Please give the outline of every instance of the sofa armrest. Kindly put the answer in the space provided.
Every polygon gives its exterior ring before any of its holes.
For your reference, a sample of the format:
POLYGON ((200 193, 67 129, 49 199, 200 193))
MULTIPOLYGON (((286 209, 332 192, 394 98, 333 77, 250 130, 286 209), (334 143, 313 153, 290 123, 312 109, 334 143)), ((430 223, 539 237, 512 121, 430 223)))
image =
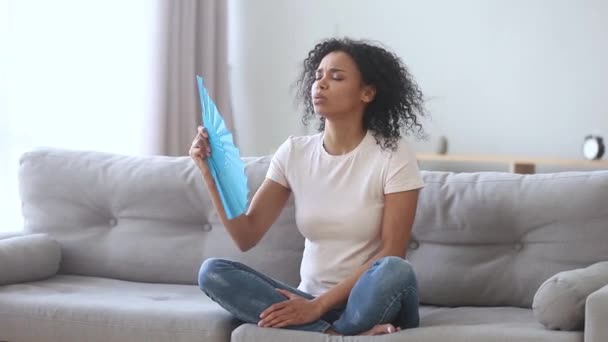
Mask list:
POLYGON ((607 285, 588 296, 586 301, 585 320, 584 342, 603 342, 608 341, 608 325, 605 323, 608 322, 608 285, 607 285))
POLYGON ((0 239, 0 286, 44 279, 55 275, 58 271, 61 259, 61 248, 59 243, 44 234, 19 234, 15 236, 0 239))
POLYGON ((600 289, 608 284, 608 261, 601 261, 584 268, 575 269, 558 273, 546 280, 539 288, 534 297, 532 308, 538 321, 550 329, 567 330, 582 330, 585 322, 585 313, 586 301, 589 295, 600 289))

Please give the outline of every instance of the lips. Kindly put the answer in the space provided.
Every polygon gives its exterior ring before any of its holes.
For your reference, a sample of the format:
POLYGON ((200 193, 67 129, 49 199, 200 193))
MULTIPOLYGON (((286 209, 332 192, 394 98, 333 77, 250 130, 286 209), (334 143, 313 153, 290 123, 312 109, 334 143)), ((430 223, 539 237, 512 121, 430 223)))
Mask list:
POLYGON ((328 99, 325 96, 318 94, 314 95, 313 95, 312 99, 314 104, 320 103, 323 102, 324 102, 328 99))

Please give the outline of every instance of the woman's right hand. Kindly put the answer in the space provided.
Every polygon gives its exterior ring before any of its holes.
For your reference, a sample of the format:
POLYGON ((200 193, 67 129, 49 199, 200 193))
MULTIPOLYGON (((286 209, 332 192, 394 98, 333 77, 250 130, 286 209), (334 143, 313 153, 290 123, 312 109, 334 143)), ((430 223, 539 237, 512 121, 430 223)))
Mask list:
POLYGON ((207 130, 202 126, 198 126, 198 132, 193 141, 190 149, 189 154, 200 170, 203 175, 205 176, 210 174, 209 168, 207 160, 211 153, 211 149, 209 143, 207 130))
POLYGON ((208 131, 202 127, 198 127, 198 133, 194 138, 189 151, 190 156, 200 170, 214 207, 226 229, 240 250, 244 251, 248 250, 257 244, 266 232, 276 220, 285 206, 290 195, 290 190, 277 182, 266 179, 255 192, 246 213, 232 219, 228 220, 219 191, 208 164, 208 158, 211 154, 208 131))

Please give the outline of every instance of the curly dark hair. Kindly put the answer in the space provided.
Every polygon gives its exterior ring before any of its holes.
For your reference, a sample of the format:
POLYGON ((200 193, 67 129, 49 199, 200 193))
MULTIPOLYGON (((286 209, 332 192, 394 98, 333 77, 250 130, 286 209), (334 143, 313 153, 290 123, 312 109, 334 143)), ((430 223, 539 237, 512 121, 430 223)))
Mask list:
MULTIPOLYGON (((420 117, 427 116, 424 106, 423 95, 404 63, 395 54, 384 48, 367 41, 331 38, 318 43, 309 53, 303 64, 303 69, 294 86, 297 88, 296 101, 304 105, 305 112, 302 118, 303 125, 307 125, 309 120, 315 117, 311 95, 311 87, 315 80, 315 73, 322 59, 331 52, 340 51, 349 55, 355 62, 362 76, 363 84, 375 86, 376 92, 374 100, 367 105, 363 117, 364 128, 371 130, 378 144, 385 148, 395 149, 403 130, 406 136, 413 132, 418 139, 425 139, 426 135, 420 122, 420 117)), ((325 118, 321 117, 318 129, 319 133, 325 130, 325 118)))

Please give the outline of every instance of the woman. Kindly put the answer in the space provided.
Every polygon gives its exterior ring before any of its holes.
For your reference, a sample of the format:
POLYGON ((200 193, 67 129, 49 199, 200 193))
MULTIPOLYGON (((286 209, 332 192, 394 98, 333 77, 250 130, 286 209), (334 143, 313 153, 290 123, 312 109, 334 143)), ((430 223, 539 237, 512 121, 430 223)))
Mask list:
POLYGON ((414 154, 401 136, 402 131, 424 135, 419 120, 424 113, 421 92, 400 59, 383 48, 365 42, 346 39, 329 39, 316 45, 305 60, 303 70, 298 82, 298 98, 303 101, 306 111, 304 123, 318 114, 320 118, 319 133, 311 136, 289 137, 274 154, 265 180, 253 197, 248 212, 232 220, 227 219, 217 190, 205 160, 210 154, 206 130, 201 127, 191 146, 190 155, 200 169, 222 222, 239 248, 245 251, 255 246, 274 222, 292 193, 296 204, 296 220, 298 228, 306 239, 300 273, 301 282, 298 288, 293 288, 239 263, 221 259, 208 259, 202 265, 199 274, 199 285, 208 296, 241 320, 264 327, 295 329, 341 335, 379 335, 419 325, 417 283, 412 267, 403 257, 410 237, 419 191, 423 184, 414 154))

